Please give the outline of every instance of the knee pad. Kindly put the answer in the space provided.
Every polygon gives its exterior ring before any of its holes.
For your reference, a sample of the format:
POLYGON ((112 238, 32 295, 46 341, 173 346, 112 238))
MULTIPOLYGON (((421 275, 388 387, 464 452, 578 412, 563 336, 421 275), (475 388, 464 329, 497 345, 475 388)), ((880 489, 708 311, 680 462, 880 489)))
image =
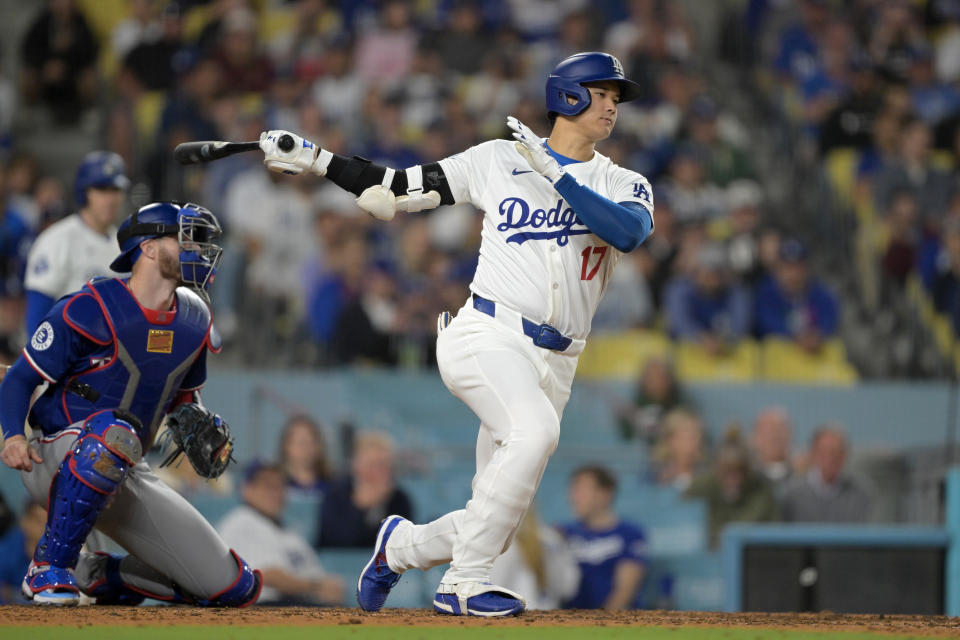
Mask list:
POLYGON ((242 608, 254 604, 259 597, 262 586, 262 576, 260 570, 253 570, 232 548, 230 551, 238 567, 238 575, 232 584, 225 589, 206 599, 193 601, 195 605, 207 607, 237 607, 242 608))
POLYGON ((139 461, 142 453, 142 446, 135 427, 128 421, 118 417, 111 411, 101 411, 88 417, 73 448, 61 464, 51 484, 48 502, 48 517, 45 531, 38 544, 34 557, 35 562, 45 562, 57 567, 72 568, 76 565, 80 548, 109 499, 117 490, 131 467, 139 461))

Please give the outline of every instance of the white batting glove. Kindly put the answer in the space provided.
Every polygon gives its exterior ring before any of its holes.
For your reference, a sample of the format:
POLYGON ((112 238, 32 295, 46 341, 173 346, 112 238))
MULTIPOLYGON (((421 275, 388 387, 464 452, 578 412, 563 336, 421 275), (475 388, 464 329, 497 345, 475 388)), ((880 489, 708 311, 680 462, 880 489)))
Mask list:
POLYGON ((259 145, 265 155, 264 164, 272 171, 292 175, 298 175, 308 170, 320 176, 325 175, 331 154, 323 150, 312 142, 301 137, 291 132, 283 130, 272 130, 260 134, 259 145), (293 149, 287 151, 280 150, 278 142, 282 135, 289 135, 294 141, 293 149))
POLYGON ((390 189, 382 185, 374 185, 364 190, 356 201, 357 205, 376 219, 387 221, 392 220, 398 207, 396 198, 390 189))
POLYGON ((518 151, 527 161, 531 168, 539 173, 553 184, 565 174, 565 170, 547 150, 544 141, 525 125, 514 117, 510 115, 507 120, 507 125, 514 131, 513 136, 517 141, 515 145, 518 151))

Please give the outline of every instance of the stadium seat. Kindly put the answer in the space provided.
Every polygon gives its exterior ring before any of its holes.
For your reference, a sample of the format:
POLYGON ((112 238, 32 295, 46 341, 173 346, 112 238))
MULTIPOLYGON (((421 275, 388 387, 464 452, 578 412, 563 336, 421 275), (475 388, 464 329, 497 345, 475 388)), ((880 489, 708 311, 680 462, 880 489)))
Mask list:
POLYGON ((853 148, 844 147, 831 150, 827 155, 824 161, 828 181, 833 191, 842 204, 848 207, 854 203, 855 170, 859 157, 858 151, 853 148))
POLYGON ((856 372, 846 359, 846 352, 840 339, 828 340, 818 354, 811 354, 790 341, 776 338, 764 339, 761 349, 761 369, 763 379, 770 382, 816 384, 853 384, 857 379, 856 372))
POLYGON ((152 145, 159 127, 160 119, 166 100, 166 93, 162 91, 150 91, 143 94, 138 98, 134 107, 134 120, 138 139, 146 145, 152 145))
POLYGON ((712 355, 698 343, 682 342, 677 344, 675 351, 676 356, 677 372, 680 378, 689 381, 708 381, 712 382, 731 381, 743 382, 756 380, 758 372, 758 344, 752 340, 742 340, 729 353, 719 356, 712 355))
POLYGON ((626 332, 591 336, 584 351, 580 357, 577 373, 578 379, 591 378, 634 378, 643 367, 647 360, 652 357, 662 357, 668 355, 670 348, 670 341, 663 333, 647 330, 633 330, 626 332))

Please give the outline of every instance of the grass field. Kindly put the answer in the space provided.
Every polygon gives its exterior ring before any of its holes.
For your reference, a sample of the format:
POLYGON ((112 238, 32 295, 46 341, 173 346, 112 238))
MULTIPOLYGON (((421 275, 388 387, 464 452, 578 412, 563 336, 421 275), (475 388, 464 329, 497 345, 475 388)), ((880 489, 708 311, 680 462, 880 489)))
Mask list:
POLYGON ((259 608, 237 610, 178 607, 84 607, 73 609, 21 606, 0 607, 0 640, 126 640, 249 640, 267 638, 274 640, 381 640, 486 639, 523 640, 541 638, 552 640, 592 639, 697 640, 713 639, 730 640, 873 640, 896 638, 960 637, 960 618, 937 617, 817 614, 735 614, 653 611, 610 612, 592 611, 530 612, 515 618, 493 620, 439 616, 424 610, 389 609, 376 614, 364 614, 357 609, 259 608))

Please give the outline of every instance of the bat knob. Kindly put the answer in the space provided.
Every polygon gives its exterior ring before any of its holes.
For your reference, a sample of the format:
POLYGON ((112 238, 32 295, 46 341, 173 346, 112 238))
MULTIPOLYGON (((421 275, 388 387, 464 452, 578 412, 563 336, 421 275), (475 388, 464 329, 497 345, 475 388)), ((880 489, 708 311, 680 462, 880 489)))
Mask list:
POLYGON ((295 142, 292 136, 288 134, 284 134, 279 137, 277 144, 280 151, 287 152, 292 151, 295 145, 295 142))

